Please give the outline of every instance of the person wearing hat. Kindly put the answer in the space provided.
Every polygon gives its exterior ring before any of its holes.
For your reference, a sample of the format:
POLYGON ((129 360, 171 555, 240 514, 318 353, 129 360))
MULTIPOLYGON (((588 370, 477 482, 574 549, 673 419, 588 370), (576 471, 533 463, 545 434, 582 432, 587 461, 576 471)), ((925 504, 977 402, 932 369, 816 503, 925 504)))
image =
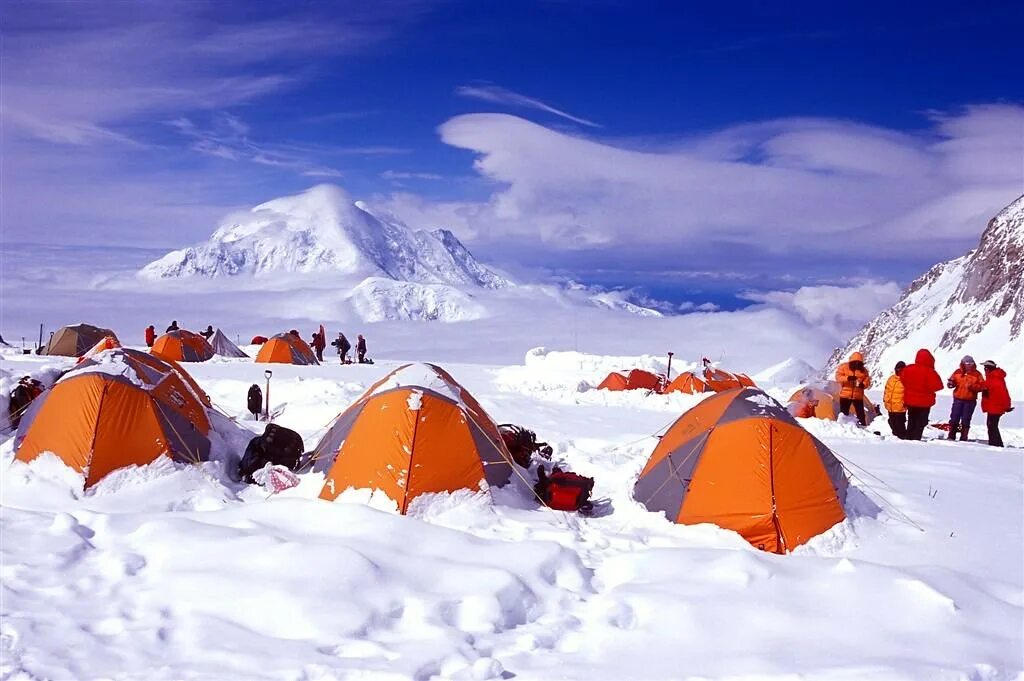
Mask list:
POLYGON ((998 367, 994 360, 986 360, 983 364, 985 375, 981 406, 983 411, 987 414, 988 442, 990 446, 1004 447, 999 428, 999 421, 1002 415, 1013 410, 1006 382, 1006 371, 998 367))
POLYGON ((872 386, 870 376, 865 367, 862 352, 853 352, 850 356, 849 361, 840 365, 836 370, 835 379, 840 387, 840 412, 847 416, 850 412, 851 408, 855 410, 859 424, 864 427, 867 423, 864 405, 864 391, 872 386))
POLYGON ((931 407, 936 404, 936 393, 942 389, 943 385, 941 378, 934 368, 935 362, 934 357, 928 349, 922 348, 916 352, 915 362, 905 367, 900 373, 900 380, 904 387, 904 402, 907 412, 907 440, 922 440, 924 430, 928 426, 931 407))
POLYGON ((965 355, 962 359, 959 368, 948 378, 947 387, 953 389, 953 402, 950 419, 948 439, 954 440, 959 430, 961 436, 960 441, 967 441, 972 417, 977 404, 977 397, 984 387, 984 378, 977 369, 973 356, 965 355))
POLYGON ((906 365, 904 361, 899 361, 895 366, 894 372, 887 380, 884 391, 883 403, 888 413, 888 421, 893 434, 900 439, 907 439, 907 411, 904 399, 904 386, 899 376, 906 365))

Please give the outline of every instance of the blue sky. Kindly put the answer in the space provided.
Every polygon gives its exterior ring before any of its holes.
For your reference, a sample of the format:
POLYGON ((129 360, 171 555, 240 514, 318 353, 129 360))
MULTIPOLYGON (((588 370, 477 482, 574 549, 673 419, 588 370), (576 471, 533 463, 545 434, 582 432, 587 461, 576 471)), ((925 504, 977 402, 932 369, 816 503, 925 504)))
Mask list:
POLYGON ((9 2, 3 6, 2 228, 4 241, 167 248, 201 240, 227 212, 322 182, 334 182, 420 227, 449 226, 483 257, 519 273, 551 272, 600 284, 638 286, 663 298, 724 297, 746 288, 910 278, 927 266, 973 246, 987 218, 1024 191, 1024 4, 893 3, 835 7, 820 3, 450 2, 9 2))

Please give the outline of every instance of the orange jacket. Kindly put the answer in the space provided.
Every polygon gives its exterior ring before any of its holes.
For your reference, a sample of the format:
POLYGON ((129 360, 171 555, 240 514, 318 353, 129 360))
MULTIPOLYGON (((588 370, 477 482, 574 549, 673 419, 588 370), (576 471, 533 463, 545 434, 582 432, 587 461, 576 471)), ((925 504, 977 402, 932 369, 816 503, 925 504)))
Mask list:
POLYGON ((858 361, 863 363, 863 356, 858 352, 853 352, 850 357, 849 361, 839 366, 836 371, 835 378, 840 386, 840 397, 855 400, 863 400, 865 390, 871 386, 871 378, 865 369, 859 369, 855 370, 850 368, 850 362, 858 361))
POLYGON ((894 373, 888 379, 884 391, 883 403, 887 411, 891 413, 901 413, 906 411, 906 406, 904 400, 904 386, 898 375, 894 373))
POLYGON ((962 363, 949 379, 949 382, 953 384, 953 398, 962 400, 976 401, 978 395, 984 388, 984 379, 980 372, 975 368, 967 370, 962 363))

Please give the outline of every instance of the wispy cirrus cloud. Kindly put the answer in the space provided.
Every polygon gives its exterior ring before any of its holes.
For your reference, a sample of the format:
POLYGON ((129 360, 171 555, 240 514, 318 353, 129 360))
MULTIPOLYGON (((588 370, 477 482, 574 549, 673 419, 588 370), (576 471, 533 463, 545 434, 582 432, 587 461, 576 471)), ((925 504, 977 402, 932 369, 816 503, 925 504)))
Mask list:
POLYGON ((291 9, 279 3, 244 3, 232 0, 212 4, 170 0, 140 0, 127 5, 90 0, 70 1, 7 2, 3 7, 3 89, 0 134, 4 202, 0 202, 0 228, 37 238, 76 242, 99 240, 168 243, 168 234, 205 232, 215 215, 236 207, 240 197, 264 198, 290 179, 339 177, 338 157, 405 153, 406 149, 383 144, 331 148, 273 141, 291 128, 278 119, 261 137, 236 116, 222 113, 244 107, 254 109, 316 79, 327 62, 374 49, 431 7, 427 0, 380 3, 342 2, 291 9), (230 171, 225 161, 239 164, 230 171))
POLYGON ((508 106, 529 108, 549 113, 578 124, 595 128, 601 128, 600 124, 584 118, 576 116, 565 111, 554 107, 538 99, 521 94, 496 85, 483 84, 481 85, 467 85, 456 88, 456 94, 460 96, 508 106))

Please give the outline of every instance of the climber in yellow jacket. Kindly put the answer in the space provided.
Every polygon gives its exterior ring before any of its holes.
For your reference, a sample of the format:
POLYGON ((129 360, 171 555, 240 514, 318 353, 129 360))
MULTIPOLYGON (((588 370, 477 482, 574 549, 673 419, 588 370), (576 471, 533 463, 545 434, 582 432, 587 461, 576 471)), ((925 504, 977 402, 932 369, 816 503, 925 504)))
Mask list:
POLYGON ((895 366, 894 372, 887 380, 884 391, 883 403, 888 413, 888 421, 893 434, 900 439, 906 439, 907 433, 907 413, 904 401, 904 386, 899 376, 906 364, 900 360, 895 366))
POLYGON ((851 406, 855 409, 860 425, 865 426, 866 422, 864 403, 864 391, 871 386, 871 379, 864 365, 863 356, 860 352, 853 352, 848 361, 837 368, 835 378, 840 387, 840 413, 849 415, 851 406))

